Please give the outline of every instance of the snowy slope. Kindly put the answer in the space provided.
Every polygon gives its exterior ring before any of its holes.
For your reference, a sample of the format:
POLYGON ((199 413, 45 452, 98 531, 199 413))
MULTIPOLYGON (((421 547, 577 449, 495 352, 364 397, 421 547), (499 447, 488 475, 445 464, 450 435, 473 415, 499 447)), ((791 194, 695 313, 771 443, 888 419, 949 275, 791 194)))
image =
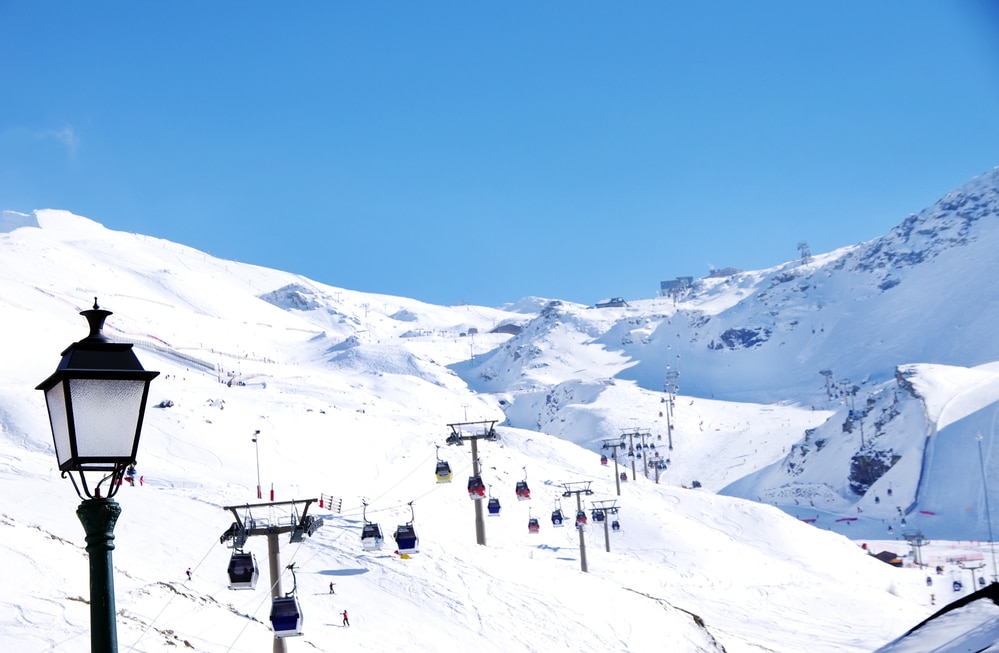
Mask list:
POLYGON ((63 347, 84 335, 79 312, 97 300, 112 311, 108 335, 135 342, 146 368, 160 370, 150 403, 171 400, 170 408, 150 408, 138 459, 144 487, 122 489, 115 561, 122 650, 256 651, 269 637, 266 590, 230 592, 224 574, 229 552, 218 540, 231 519, 221 507, 256 501, 257 451, 262 484, 282 499, 335 495, 344 508, 302 545, 282 544, 283 561, 296 563, 307 634, 289 643, 290 650, 426 650, 446 645, 488 650, 870 651, 902 633, 934 610, 920 570, 893 568, 867 556, 857 543, 827 530, 897 542, 902 518, 941 539, 984 539, 986 485, 975 464, 980 450, 985 478, 997 478, 992 452, 997 344, 990 331, 997 303, 987 276, 995 247, 996 172, 969 183, 879 240, 759 271, 702 280, 685 297, 630 301, 628 307, 601 309, 530 297, 502 308, 430 306, 414 300, 355 292, 283 272, 221 259, 164 240, 117 232, 65 211, 5 214, 0 224, 0 286, 5 372, 0 378, 0 487, 11 500, 0 514, 0 553, 12 592, 0 597, 0 641, 10 650, 81 650, 87 639, 86 568, 71 486, 56 473, 43 401, 34 386, 51 372, 63 347), (502 439, 479 448, 484 478, 504 504, 503 515, 487 520, 488 546, 475 545, 471 505, 463 486, 472 465, 468 448, 442 447, 449 423, 495 419, 502 439), (603 532, 592 523, 583 530, 590 573, 582 574, 578 533, 552 527, 546 517, 556 506, 575 511, 564 483, 590 483, 590 501, 618 501, 623 528, 604 551, 603 532), (406 561, 387 552, 363 553, 358 545, 362 499, 387 532, 414 516, 422 551, 406 561), (600 466, 598 454, 628 433, 647 433, 641 459, 619 449, 628 478, 618 495, 612 465, 600 466), (455 468, 455 483, 436 484, 432 471, 438 453, 455 468), (526 476, 534 490, 531 502, 517 502, 511 488, 526 476), (670 401, 662 389, 675 372, 679 393, 670 401), (649 459, 669 461, 657 484, 649 459), (340 628, 336 613, 350 609, 352 628, 340 628), (541 519, 541 534, 527 534, 528 517, 541 519))

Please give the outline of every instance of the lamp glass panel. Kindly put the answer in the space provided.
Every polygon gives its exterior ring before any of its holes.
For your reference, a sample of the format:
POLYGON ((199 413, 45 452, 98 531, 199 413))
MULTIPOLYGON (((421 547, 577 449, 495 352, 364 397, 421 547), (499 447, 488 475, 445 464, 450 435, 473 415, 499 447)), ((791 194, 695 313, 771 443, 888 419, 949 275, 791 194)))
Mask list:
POLYGON ((64 382, 58 382, 45 392, 46 401, 49 414, 58 463, 61 468, 72 456, 65 398, 65 389, 64 382))
POLYGON ((75 421, 77 453, 82 458, 107 458, 127 460, 132 456, 138 427, 138 422, 146 380, 90 379, 71 379, 69 383, 75 421))

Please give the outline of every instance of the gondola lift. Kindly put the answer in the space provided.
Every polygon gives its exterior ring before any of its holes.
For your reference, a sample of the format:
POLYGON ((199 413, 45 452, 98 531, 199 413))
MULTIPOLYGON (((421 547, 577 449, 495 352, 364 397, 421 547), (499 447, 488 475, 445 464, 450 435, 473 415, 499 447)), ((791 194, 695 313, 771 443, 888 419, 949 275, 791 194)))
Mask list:
POLYGON ((564 520, 564 516, 562 512, 559 499, 556 502, 556 507, 551 516, 551 520, 554 527, 562 527, 564 520))
POLYGON ((482 480, 481 475, 474 475, 469 477, 468 486, 468 490, 469 498, 473 500, 480 500, 486 497, 486 488, 482 480))
POLYGON ((628 479, 626 472, 621 472, 619 477, 621 481, 627 481, 628 479))
POLYGON ((532 497, 526 479, 526 467, 524 467, 525 475, 524 480, 518 481, 515 489, 518 500, 528 500, 532 497))
POLYGON ((437 444, 437 456, 435 476, 438 483, 449 483, 452 479, 452 471, 448 461, 441 459, 439 455, 440 448, 437 444))
POLYGON ((362 500, 363 524, 361 538, 362 544, 362 548, 367 551, 380 550, 383 542, 383 536, 379 524, 366 520, 366 508, 368 504, 362 500))
POLYGON ((600 464, 605 466, 608 465, 608 457, 604 454, 602 454, 600 460, 600 464))
POLYGON ((259 569, 256 562, 255 556, 250 552, 244 552, 239 549, 235 549, 232 554, 228 567, 229 585, 229 589, 236 590, 248 589, 251 590, 255 589, 259 575, 259 569))
POLYGON ((416 553, 419 551, 419 540, 415 528, 413 524, 415 520, 415 512, 413 509, 413 501, 408 504, 411 509, 411 520, 406 524, 398 526, 394 536, 397 547, 397 551, 400 555, 416 553))
POLYGON ((587 524, 588 522, 585 511, 581 510, 577 510, 575 522, 577 527, 579 527, 587 524))
POLYGON ((620 523, 618 519, 614 519, 611 523, 611 530, 616 532, 620 531, 621 525, 620 527, 620 523))
POLYGON ((592 517, 595 522, 600 523, 604 522, 606 517, 605 514, 605 510, 597 508, 592 510, 592 517))
POLYGON ((293 581, 293 590, 282 597, 272 597, 272 603, 270 617, 275 638, 280 638, 303 635, 303 615, 297 597, 297 583, 294 572, 294 563, 287 568, 292 571, 293 581))
POLYGON ((540 530, 540 527, 538 519, 531 516, 529 512, 528 530, 529 534, 538 534, 540 530))
POLYGON ((490 488, 490 495, 488 499, 487 506, 489 516, 500 516, 501 506, 499 499, 491 495, 491 485, 490 488))

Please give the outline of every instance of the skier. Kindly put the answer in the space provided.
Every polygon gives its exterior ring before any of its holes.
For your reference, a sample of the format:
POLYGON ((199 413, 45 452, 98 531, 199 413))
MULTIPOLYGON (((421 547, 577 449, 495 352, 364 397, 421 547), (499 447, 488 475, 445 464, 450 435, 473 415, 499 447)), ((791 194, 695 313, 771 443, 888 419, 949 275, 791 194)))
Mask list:
POLYGON ((343 626, 348 627, 350 626, 348 618, 348 614, 346 610, 345 610, 340 614, 342 614, 343 622, 343 626))
POLYGON ((186 574, 189 580, 193 579, 192 578, 192 571, 190 567, 188 567, 186 571, 186 574))
POLYGON ((334 583, 332 582, 330 582, 329 586, 329 590, 330 594, 335 594, 334 587, 334 583))

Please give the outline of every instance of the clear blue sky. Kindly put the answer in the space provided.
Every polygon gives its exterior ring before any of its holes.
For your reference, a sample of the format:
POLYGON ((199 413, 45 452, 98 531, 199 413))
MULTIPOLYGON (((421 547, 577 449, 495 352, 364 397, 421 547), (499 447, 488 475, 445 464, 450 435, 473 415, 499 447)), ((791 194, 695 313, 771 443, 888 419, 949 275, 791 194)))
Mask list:
POLYGON ((113 228, 162 237, 227 258, 295 272, 338 286, 435 302, 497 305, 529 295, 592 303, 608 296, 654 297, 661 279, 704 275, 713 267, 765 268, 796 257, 801 240, 817 253, 877 237, 961 183, 999 164, 999 3, 990 0, 764 1, 323 2, 73 2, 0 0, 0 209, 67 208, 113 228))

